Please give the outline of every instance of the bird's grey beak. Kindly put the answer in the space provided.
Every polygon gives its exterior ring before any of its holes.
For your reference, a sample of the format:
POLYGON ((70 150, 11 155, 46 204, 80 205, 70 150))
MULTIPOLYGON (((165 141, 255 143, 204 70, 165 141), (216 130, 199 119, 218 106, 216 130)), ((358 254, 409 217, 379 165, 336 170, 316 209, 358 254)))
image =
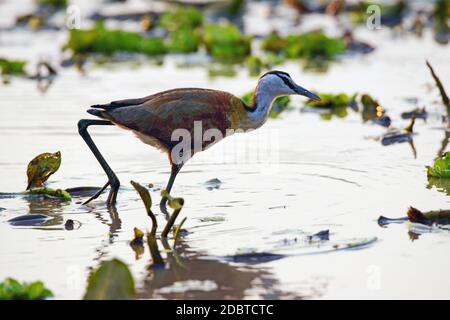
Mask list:
POLYGON ((311 99, 314 100, 320 101, 322 99, 319 96, 311 92, 300 86, 296 86, 296 90, 295 91, 300 95, 302 95, 311 99))

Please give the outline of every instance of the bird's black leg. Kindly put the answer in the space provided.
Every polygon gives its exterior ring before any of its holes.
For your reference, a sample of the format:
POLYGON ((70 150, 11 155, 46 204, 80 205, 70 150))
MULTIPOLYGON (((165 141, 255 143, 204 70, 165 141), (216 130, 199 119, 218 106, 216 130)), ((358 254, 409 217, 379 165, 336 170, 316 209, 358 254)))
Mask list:
POLYGON ((107 206, 114 206, 116 201, 117 194, 120 186, 120 182, 117 177, 108 164, 94 143, 87 130, 88 127, 92 125, 114 125, 110 121, 104 120, 99 120, 83 119, 78 122, 78 126, 79 132, 81 136, 85 141, 88 146, 102 167, 108 177, 108 183, 98 192, 92 197, 85 202, 85 204, 97 198, 109 184, 111 188, 107 201, 107 206))
MULTIPOLYGON (((174 182, 177 175, 181 169, 182 168, 182 164, 178 165, 176 164, 172 164, 171 170, 171 174, 166 188, 166 190, 169 194, 171 190, 174 182)), ((166 206, 167 200, 167 198, 166 197, 162 197, 160 204, 160 209, 167 217, 168 213, 166 206)))

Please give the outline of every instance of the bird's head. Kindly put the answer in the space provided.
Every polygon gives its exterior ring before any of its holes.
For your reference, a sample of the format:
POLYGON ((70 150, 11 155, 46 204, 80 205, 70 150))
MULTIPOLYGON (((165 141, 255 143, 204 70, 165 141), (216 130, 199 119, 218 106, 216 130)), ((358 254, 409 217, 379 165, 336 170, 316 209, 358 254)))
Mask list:
POLYGON ((309 98, 313 100, 320 100, 320 97, 304 88, 294 82, 288 73, 281 71, 270 71, 261 76, 258 83, 258 89, 266 93, 270 94, 274 96, 297 95, 301 95, 309 98))

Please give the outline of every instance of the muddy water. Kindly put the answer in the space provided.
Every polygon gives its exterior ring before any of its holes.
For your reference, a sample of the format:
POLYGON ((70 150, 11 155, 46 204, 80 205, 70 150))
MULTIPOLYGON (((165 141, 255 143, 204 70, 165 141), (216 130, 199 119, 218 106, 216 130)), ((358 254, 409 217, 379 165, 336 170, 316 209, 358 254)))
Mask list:
MULTIPOLYGON (((417 158, 408 143, 385 147, 371 138, 386 132, 381 126, 362 123, 361 115, 351 110, 345 119, 321 120, 318 115, 298 112, 304 100, 297 97, 293 98, 295 108, 253 133, 236 135, 197 156, 182 169, 172 193, 185 199, 185 206, 180 217, 188 217, 185 227, 188 232, 180 244, 180 249, 171 269, 148 272, 150 257, 148 250, 139 256, 128 246, 134 227, 149 229, 150 223, 137 194, 129 183, 130 179, 155 186, 152 194, 155 204, 159 202, 159 188, 163 188, 168 178, 169 169, 166 156, 144 145, 129 133, 114 127, 91 128, 92 137, 122 182, 116 210, 108 210, 105 205, 106 195, 87 206, 81 205, 82 199, 77 197, 69 204, 16 197, 0 198, 0 252, 0 279, 11 277, 23 280, 43 280, 58 298, 82 298, 88 273, 103 260, 117 257, 130 265, 142 298, 450 298, 450 280, 445 273, 449 266, 450 237, 448 233, 425 230, 418 237, 410 232, 411 226, 403 224, 380 228, 376 221, 379 215, 394 217, 403 216, 410 204, 422 210, 448 209, 448 196, 435 188, 428 189, 425 168, 437 155, 445 135, 439 117, 443 110, 424 63, 425 57, 431 60, 444 83, 450 84, 449 48, 435 44, 428 33, 423 40, 410 36, 394 36, 387 30, 375 32, 360 30, 357 34, 378 47, 374 54, 363 57, 346 57, 324 74, 305 73, 297 63, 289 63, 280 68, 289 72, 294 79, 307 88, 325 92, 367 92, 378 98, 393 119, 393 126, 404 127, 409 123, 399 117, 401 112, 425 105, 432 116, 427 122, 417 121, 414 143, 417 158), (11 226, 6 220, 28 213, 39 213, 64 218, 53 225, 27 227, 11 226), (308 239, 311 235, 323 230, 330 230, 329 240, 308 239), (63 221, 73 219, 81 226, 73 231, 65 230, 63 221), (260 259, 250 259, 245 253, 269 253, 260 259), (222 183, 216 188, 204 183, 218 178, 222 183), (419 98, 418 105, 410 103, 407 98, 419 98), (268 145, 271 152, 263 151, 268 145)), ((36 89, 36 81, 14 78, 10 85, 0 87, 0 192, 21 192, 26 186, 25 168, 29 160, 39 153, 61 151, 63 159, 61 168, 50 180, 49 187, 102 186, 107 178, 78 134, 76 124, 79 119, 88 117, 85 111, 89 105, 124 98, 141 96, 175 87, 208 87, 229 91, 239 95, 253 88, 256 80, 242 71, 236 78, 209 78, 204 68, 178 69, 179 57, 170 57, 163 66, 125 64, 90 68, 85 76, 72 69, 60 69, 60 75, 44 95, 36 89)), ((65 34, 50 32, 10 31, 2 33, 0 54, 34 61, 39 57, 60 58, 59 49, 65 34)), ((161 225, 165 219, 159 214, 161 225)))

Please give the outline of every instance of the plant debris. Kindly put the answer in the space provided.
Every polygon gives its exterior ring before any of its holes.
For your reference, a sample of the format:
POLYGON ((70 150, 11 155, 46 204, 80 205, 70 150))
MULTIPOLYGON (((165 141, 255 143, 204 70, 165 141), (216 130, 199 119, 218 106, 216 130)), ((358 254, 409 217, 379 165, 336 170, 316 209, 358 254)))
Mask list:
POLYGON ((403 223, 406 221, 422 224, 427 226, 438 225, 450 225, 450 210, 437 210, 433 211, 423 212, 411 206, 408 209, 406 217, 398 218, 393 219, 380 216, 377 223, 381 226, 385 226, 391 223, 403 223))
POLYGON ((402 119, 409 119, 413 118, 426 120, 428 118, 428 114, 425 107, 421 108, 417 108, 411 111, 405 112, 404 111, 401 115, 402 119))

